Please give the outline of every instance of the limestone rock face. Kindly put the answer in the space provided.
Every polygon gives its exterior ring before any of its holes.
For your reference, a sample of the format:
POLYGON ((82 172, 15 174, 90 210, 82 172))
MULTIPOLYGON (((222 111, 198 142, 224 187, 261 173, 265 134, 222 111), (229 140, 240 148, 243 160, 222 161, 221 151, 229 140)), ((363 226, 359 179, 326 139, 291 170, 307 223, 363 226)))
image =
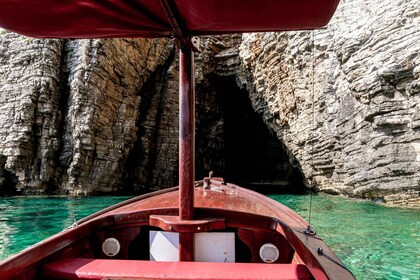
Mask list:
MULTIPOLYGON (((134 192, 141 192, 145 186, 154 190, 178 185, 178 112, 179 84, 178 54, 173 51, 164 64, 159 67, 140 91, 143 100, 140 106, 140 116, 138 122, 137 140, 128 158, 126 166, 127 182, 126 186, 132 187, 134 192)), ((223 114, 213 85, 209 78, 214 72, 217 64, 212 61, 215 55, 221 51, 239 43, 240 37, 227 36, 223 37, 204 38, 202 42, 203 51, 195 54, 195 63, 196 131, 196 180, 202 179, 211 169, 220 176, 225 169, 223 114)), ((239 62, 237 53, 235 58, 239 62)))
POLYGON ((252 73, 245 80, 255 110, 263 115, 266 124, 272 128, 287 147, 292 158, 297 158, 309 186, 314 186, 324 191, 371 199, 381 199, 393 203, 419 204, 420 184, 420 46, 420 6, 417 0, 385 1, 342 1, 328 28, 309 32, 250 34, 244 35, 240 53, 244 73, 252 73))
MULTIPOLYGON (((22 37, 12 33, 2 32, 0 39, 0 109, 0 194, 14 193, 15 189, 27 194, 67 193, 74 194, 111 193, 137 193, 177 185, 178 172, 178 63, 175 47, 170 40, 39 40, 22 37)), ((205 76, 212 72, 213 64, 208 62, 217 53, 233 40, 229 37, 223 38, 208 38, 202 43, 209 47, 197 57, 196 101, 197 111, 197 143, 197 178, 201 178, 213 169, 220 174, 224 167, 223 150, 223 121, 214 88, 205 76)))
POLYGON ((170 54, 171 48, 166 40, 37 40, 3 32, 0 38, 0 120, 0 173, 3 192, 13 185, 25 193, 81 193, 118 191, 123 187, 125 165, 128 155, 136 140, 139 107, 141 102, 140 89, 159 65, 164 63, 170 54))

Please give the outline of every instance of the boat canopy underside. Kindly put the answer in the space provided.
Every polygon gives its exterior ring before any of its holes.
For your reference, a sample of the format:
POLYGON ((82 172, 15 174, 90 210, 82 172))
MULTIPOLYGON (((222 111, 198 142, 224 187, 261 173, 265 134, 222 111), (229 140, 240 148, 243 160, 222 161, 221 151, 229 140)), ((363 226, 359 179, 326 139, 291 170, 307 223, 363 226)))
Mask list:
POLYGON ((104 38, 145 37, 151 38, 168 37, 173 35, 174 27, 171 21, 175 18, 179 19, 179 26, 175 28, 181 28, 188 36, 249 32, 278 31, 296 30, 320 28, 326 25, 332 16, 338 4, 338 0, 297 1, 283 0, 266 0, 262 1, 246 0, 177 0, 173 1, 163 0, 102 1, 96 0, 83 1, 77 0, 64 1, 48 0, 27 1, 23 0, 2 0, 2 7, 0 11, 0 27, 31 37, 58 38, 104 38), (168 17, 168 10, 172 11, 168 17))

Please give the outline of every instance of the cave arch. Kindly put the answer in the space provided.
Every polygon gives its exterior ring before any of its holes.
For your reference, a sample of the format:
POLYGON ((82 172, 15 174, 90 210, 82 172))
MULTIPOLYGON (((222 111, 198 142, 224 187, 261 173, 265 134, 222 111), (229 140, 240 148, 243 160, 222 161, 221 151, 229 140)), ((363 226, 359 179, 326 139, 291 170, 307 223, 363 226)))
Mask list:
POLYGON ((264 122, 260 114, 256 113, 253 108, 247 91, 238 87, 235 76, 213 76, 212 83, 214 86, 217 99, 221 107, 223 119, 224 154, 225 169, 223 173, 226 180, 258 191, 267 192, 291 192, 296 193, 304 191, 303 176, 299 168, 291 165, 289 159, 285 146, 281 142, 276 135, 264 122))

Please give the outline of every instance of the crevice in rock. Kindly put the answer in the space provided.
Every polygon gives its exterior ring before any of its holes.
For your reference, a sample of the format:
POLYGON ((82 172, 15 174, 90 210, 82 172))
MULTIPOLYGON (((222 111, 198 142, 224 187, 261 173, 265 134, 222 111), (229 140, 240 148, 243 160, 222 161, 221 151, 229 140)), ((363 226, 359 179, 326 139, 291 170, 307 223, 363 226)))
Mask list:
POLYGON ((174 58, 174 53, 172 53, 164 65, 158 66, 156 70, 142 88, 139 94, 142 98, 140 105, 140 115, 137 124, 138 129, 137 134, 137 140, 126 161, 126 183, 123 191, 128 194, 135 193, 144 193, 152 190, 156 188, 161 188, 170 186, 162 185, 157 186, 154 181, 154 174, 157 167, 157 157, 159 130, 166 129, 161 126, 162 122, 162 111, 167 98, 164 96, 168 94, 168 70, 173 62, 174 58))
POLYGON ((19 194, 18 193, 18 191, 16 187, 18 182, 18 179, 16 175, 9 171, 4 168, 6 163, 7 157, 5 156, 0 155, 0 196, 13 195, 19 194))
POLYGON ((196 114, 196 134, 195 165, 195 180, 201 180, 208 175, 212 170, 215 176, 222 176, 225 172, 225 161, 224 140, 223 109, 218 96, 215 91, 215 87, 208 77, 196 85, 196 102, 195 106, 196 114))
POLYGON ((224 149, 225 157, 225 170, 223 175, 228 182, 236 183, 242 186, 265 192, 300 192, 304 191, 303 177, 298 167, 291 165, 287 151, 285 147, 280 141, 275 134, 263 121, 262 117, 254 111, 247 91, 239 88, 236 83, 235 76, 213 76, 212 83, 214 84, 216 93, 223 110, 224 149))
POLYGON ((19 190, 16 188, 18 181, 18 177, 14 174, 13 173, 3 169, 2 173, 3 173, 0 177, 0 196, 15 195, 19 194, 19 190))
POLYGON ((67 117, 70 104, 69 105, 70 85, 70 70, 68 64, 69 44, 69 40, 63 40, 60 59, 59 86, 58 84, 59 92, 59 103, 58 101, 59 118, 57 128, 57 132, 59 144, 53 160, 54 160, 56 169, 55 172, 54 181, 49 182, 46 192, 51 194, 58 192, 60 185, 67 180, 67 172, 65 172, 69 167, 70 160, 72 155, 67 152, 72 150, 65 147, 71 145, 71 142, 66 141, 66 137, 69 127, 67 121, 67 117))

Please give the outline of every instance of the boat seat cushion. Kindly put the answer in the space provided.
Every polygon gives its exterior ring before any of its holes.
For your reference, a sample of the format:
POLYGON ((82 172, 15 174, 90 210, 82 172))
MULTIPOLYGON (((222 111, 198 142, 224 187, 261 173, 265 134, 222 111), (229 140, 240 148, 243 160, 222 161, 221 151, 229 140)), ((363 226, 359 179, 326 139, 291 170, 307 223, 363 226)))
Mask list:
POLYGON ((160 262, 129 260, 99 259, 69 258, 71 259, 63 259, 51 262, 44 265, 42 271, 44 277, 59 279, 134 279, 195 279, 199 280, 222 279, 275 279, 279 280, 290 279, 313 279, 311 274, 305 265, 297 264, 275 264, 253 263, 221 263, 199 262, 160 262))

